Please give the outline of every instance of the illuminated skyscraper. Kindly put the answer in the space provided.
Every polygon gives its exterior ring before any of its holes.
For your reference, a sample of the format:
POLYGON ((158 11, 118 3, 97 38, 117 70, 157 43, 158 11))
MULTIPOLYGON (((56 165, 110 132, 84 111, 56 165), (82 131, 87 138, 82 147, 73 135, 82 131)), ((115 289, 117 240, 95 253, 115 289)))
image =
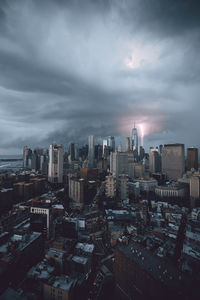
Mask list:
POLYGON ((138 138, 137 127, 136 129, 135 125, 134 123, 134 128, 132 130, 132 149, 133 151, 136 150, 138 151, 138 138))
POLYGON ((90 137, 89 135, 88 146, 88 166, 89 168, 93 168, 94 166, 94 137, 92 134, 90 137))
POLYGON ((103 157, 105 152, 105 147, 109 146, 108 145, 108 143, 107 139, 104 139, 103 142, 103 157))
POLYGON ((49 164, 48 177, 48 181, 52 183, 62 183, 63 181, 63 146, 61 145, 51 144, 49 148, 49 164))

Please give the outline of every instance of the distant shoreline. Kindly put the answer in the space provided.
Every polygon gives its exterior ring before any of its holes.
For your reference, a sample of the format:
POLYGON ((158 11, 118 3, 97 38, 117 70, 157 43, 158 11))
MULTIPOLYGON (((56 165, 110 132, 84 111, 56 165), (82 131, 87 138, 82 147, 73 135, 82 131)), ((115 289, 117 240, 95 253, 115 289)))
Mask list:
POLYGON ((9 158, 5 159, 7 158, 3 158, 1 159, 0 157, 0 161, 4 162, 8 162, 12 161, 10 162, 15 161, 21 161, 24 159, 22 158, 15 158, 11 159, 13 158, 9 158))

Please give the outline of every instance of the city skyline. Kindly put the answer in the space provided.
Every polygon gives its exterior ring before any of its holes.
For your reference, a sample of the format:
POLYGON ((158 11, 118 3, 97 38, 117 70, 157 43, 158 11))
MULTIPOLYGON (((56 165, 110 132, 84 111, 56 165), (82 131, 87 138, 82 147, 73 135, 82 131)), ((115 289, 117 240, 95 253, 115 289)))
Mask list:
POLYGON ((200 143, 197 129, 198 119, 199 72, 200 68, 199 59, 200 5, 198 1, 154 1, 88 1, 29 1, 21 0, 16 2, 3 0, 0 4, 0 65, 2 71, 0 75, 0 136, 1 140, 0 154, 19 154, 24 145, 48 147, 51 142, 64 143, 76 140, 84 144, 89 135, 122 137, 130 136, 134 121, 144 127, 144 143, 147 147, 167 143, 182 142, 188 147, 192 146, 199 147, 200 143))

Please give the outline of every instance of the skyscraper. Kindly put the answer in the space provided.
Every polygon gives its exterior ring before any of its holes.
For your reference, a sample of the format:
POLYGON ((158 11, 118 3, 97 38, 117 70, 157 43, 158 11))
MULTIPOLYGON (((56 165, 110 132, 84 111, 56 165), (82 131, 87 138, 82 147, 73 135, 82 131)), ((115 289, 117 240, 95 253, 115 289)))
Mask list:
POLYGON ((126 152, 111 152, 110 157, 110 169, 111 173, 117 177, 121 174, 123 173, 128 174, 128 153, 126 152))
POLYGON ((71 143, 69 149, 69 150, 71 161, 74 161, 75 159, 75 144, 73 143, 71 143))
POLYGON ((88 166, 89 168, 93 168, 94 166, 94 137, 92 134, 90 137, 89 135, 88 143, 89 147, 88 148, 88 166))
POLYGON ((126 137, 126 152, 130 152, 130 137, 126 137))
POLYGON ((115 140, 114 136, 108 136, 107 143, 107 145, 111 148, 114 153, 115 150, 115 140))
POLYGON ((199 149, 191 147, 193 148, 187 148, 187 155, 186 166, 188 171, 190 171, 192 169, 198 170, 198 150, 199 149))
POLYGON ((184 144, 166 144, 168 145, 164 145, 162 152, 162 173, 166 174, 169 179, 176 180, 179 178, 183 177, 182 176, 185 171, 185 167, 184 148, 184 144))
POLYGON ((48 177, 48 181, 52 183, 62 183, 63 181, 63 146, 61 145, 51 144, 49 148, 49 164, 48 177))
POLYGON ((103 139, 103 155, 104 157, 105 149, 108 145, 108 140, 107 139, 103 139))
POLYGON ((133 151, 136 150, 138 151, 138 138, 137 127, 136 129, 135 125, 134 123, 134 128, 132 130, 132 149, 133 151))
POLYGON ((29 160, 31 160, 32 156, 32 150, 30 149, 26 146, 24 146, 23 153, 23 167, 26 168, 30 167, 31 169, 31 166, 29 164, 29 160))
POLYGON ((149 172, 152 173, 156 173, 161 171, 161 161, 160 156, 158 150, 158 148, 151 147, 149 150, 149 172))

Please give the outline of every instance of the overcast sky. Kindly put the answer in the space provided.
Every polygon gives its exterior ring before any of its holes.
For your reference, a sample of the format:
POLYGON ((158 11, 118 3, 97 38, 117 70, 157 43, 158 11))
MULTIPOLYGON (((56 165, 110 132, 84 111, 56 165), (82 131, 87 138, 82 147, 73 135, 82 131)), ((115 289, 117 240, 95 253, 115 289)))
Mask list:
POLYGON ((71 141, 86 142, 89 134, 103 137, 108 135, 123 136, 130 135, 134 120, 138 127, 143 124, 146 146, 175 142, 182 142, 189 146, 200 146, 199 124, 200 101, 200 1, 186 0, 82 0, 31 0, 0 0, 0 154, 20 153, 23 146, 48 146, 50 142, 67 143, 71 141))

